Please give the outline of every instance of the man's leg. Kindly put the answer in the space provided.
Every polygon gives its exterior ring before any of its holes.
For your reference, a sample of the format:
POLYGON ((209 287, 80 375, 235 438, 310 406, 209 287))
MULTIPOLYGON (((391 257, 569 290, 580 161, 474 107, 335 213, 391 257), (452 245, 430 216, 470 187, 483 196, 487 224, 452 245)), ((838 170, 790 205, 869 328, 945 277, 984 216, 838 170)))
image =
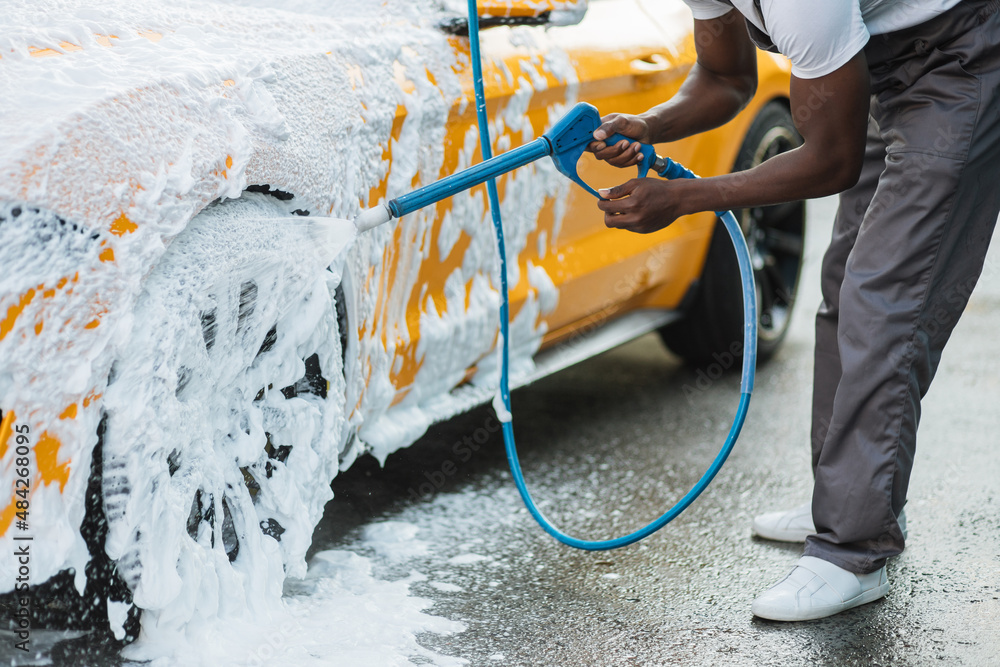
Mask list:
MULTIPOLYGON (((823 300, 817 313, 812 420, 812 464, 815 468, 832 417, 834 396, 841 377, 841 364, 837 339, 840 293, 846 261, 854 245, 865 213, 874 195, 880 176, 885 168, 886 147, 874 118, 870 118, 864 162, 858 184, 840 195, 831 241, 822 261, 821 285, 823 300)), ((792 542, 804 542, 807 536, 815 532, 810 502, 807 506, 755 516, 752 527, 754 534, 767 539, 792 542)))
POLYGON ((1000 35, 1000 17, 995 13, 984 23, 935 50, 926 46, 901 65, 872 77, 876 97, 872 109, 887 145, 886 165, 847 262, 840 293, 838 339, 842 375, 834 396, 829 428, 815 460, 814 518, 818 534, 807 538, 805 555, 818 557, 860 575, 883 568, 886 558, 902 552, 904 541, 897 519, 905 501, 915 448, 921 401, 937 369, 943 349, 979 277, 1000 207, 1000 58, 988 37, 1000 35))
MULTIPOLYGON (((902 551, 904 540, 897 518, 905 499, 913 459, 920 404, 940 361, 941 353, 980 274, 1000 206, 1000 53, 994 46, 1000 33, 996 4, 972 0, 926 25, 874 40, 866 50, 873 79, 873 112, 887 147, 886 164, 845 265, 837 307, 837 343, 841 374, 833 396, 829 424, 815 460, 814 517, 818 533, 807 538, 805 555, 791 574, 753 602, 755 614, 784 621, 823 617, 878 598, 889 588, 884 569, 885 559, 902 551)), ((818 360, 816 381, 834 365, 832 356, 818 360)))

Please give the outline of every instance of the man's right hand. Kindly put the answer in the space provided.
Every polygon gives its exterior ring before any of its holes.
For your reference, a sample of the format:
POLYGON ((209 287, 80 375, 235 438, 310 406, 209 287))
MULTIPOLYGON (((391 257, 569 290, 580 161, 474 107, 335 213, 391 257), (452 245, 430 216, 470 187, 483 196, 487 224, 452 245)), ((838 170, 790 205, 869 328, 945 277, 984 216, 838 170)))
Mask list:
POLYGON ((649 126, 640 116, 612 113, 602 118, 602 124, 594 133, 595 141, 590 143, 587 149, 595 154, 598 159, 606 161, 616 167, 623 168, 636 165, 641 160, 640 143, 651 144, 649 126), (635 139, 636 143, 622 140, 610 146, 606 144, 605 140, 616 133, 635 139))

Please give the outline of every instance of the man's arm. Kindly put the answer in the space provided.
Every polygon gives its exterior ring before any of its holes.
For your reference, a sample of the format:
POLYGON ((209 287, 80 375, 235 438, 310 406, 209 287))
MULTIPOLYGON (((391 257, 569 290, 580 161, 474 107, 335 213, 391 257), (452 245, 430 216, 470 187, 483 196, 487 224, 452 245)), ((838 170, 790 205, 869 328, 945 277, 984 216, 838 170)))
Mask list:
POLYGON ((729 121, 747 105, 755 93, 757 81, 756 62, 756 49, 748 37, 742 16, 735 10, 715 19, 694 21, 694 36, 698 57, 677 93, 669 100, 640 115, 612 114, 603 118, 604 122, 593 135, 597 141, 589 145, 597 157, 619 167, 633 166, 638 160, 638 147, 623 141, 614 146, 605 146, 603 140, 617 132, 647 144, 675 141, 719 126, 729 121))
MULTIPOLYGON (((791 78, 790 100, 793 119, 804 140, 803 146, 777 156, 750 170, 711 178, 669 181, 654 178, 636 179, 601 193, 611 201, 600 201, 597 206, 605 212, 605 224, 643 234, 659 230, 683 215, 698 212, 767 205, 834 194, 852 187, 859 177, 864 153, 869 104, 869 76, 863 50, 844 65, 828 75, 812 79, 791 78)), ((621 158, 610 162, 617 165, 621 158)))

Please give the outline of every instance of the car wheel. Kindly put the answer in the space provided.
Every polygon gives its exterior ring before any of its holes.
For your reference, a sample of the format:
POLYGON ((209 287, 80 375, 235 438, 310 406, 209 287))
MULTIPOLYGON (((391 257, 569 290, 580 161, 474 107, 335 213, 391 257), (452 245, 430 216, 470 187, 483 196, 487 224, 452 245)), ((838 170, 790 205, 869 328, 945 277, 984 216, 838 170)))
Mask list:
MULTIPOLYGON (((778 351, 787 332, 796 295, 804 252, 805 202, 797 201, 773 206, 738 209, 733 212, 740 224, 750 252, 758 299, 758 361, 765 361, 778 351)), ((742 357, 743 306, 738 265, 730 239, 721 221, 717 221, 701 277, 688 300, 684 318, 661 329, 660 334, 667 347, 690 363, 696 364, 721 358, 737 360, 742 357)), ((781 102, 771 102, 765 106, 754 120, 739 151, 733 171, 738 172, 758 165, 770 158, 799 146, 803 142, 795 128, 789 110, 781 102)))

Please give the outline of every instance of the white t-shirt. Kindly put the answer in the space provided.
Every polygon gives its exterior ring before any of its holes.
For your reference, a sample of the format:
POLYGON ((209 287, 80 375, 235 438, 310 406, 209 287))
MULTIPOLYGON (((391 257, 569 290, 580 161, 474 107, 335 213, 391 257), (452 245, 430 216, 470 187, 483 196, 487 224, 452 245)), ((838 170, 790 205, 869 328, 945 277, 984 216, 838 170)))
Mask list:
MULTIPOLYGON (((846 63, 864 47, 870 36, 916 26, 955 6, 961 0, 760 0, 762 23, 752 0, 732 0, 734 6, 752 23, 768 34, 780 52, 791 60, 793 75, 805 79, 816 78, 831 73, 846 63)), ((695 19, 707 20, 724 15, 733 8, 718 0, 683 0, 691 8, 695 19)))

